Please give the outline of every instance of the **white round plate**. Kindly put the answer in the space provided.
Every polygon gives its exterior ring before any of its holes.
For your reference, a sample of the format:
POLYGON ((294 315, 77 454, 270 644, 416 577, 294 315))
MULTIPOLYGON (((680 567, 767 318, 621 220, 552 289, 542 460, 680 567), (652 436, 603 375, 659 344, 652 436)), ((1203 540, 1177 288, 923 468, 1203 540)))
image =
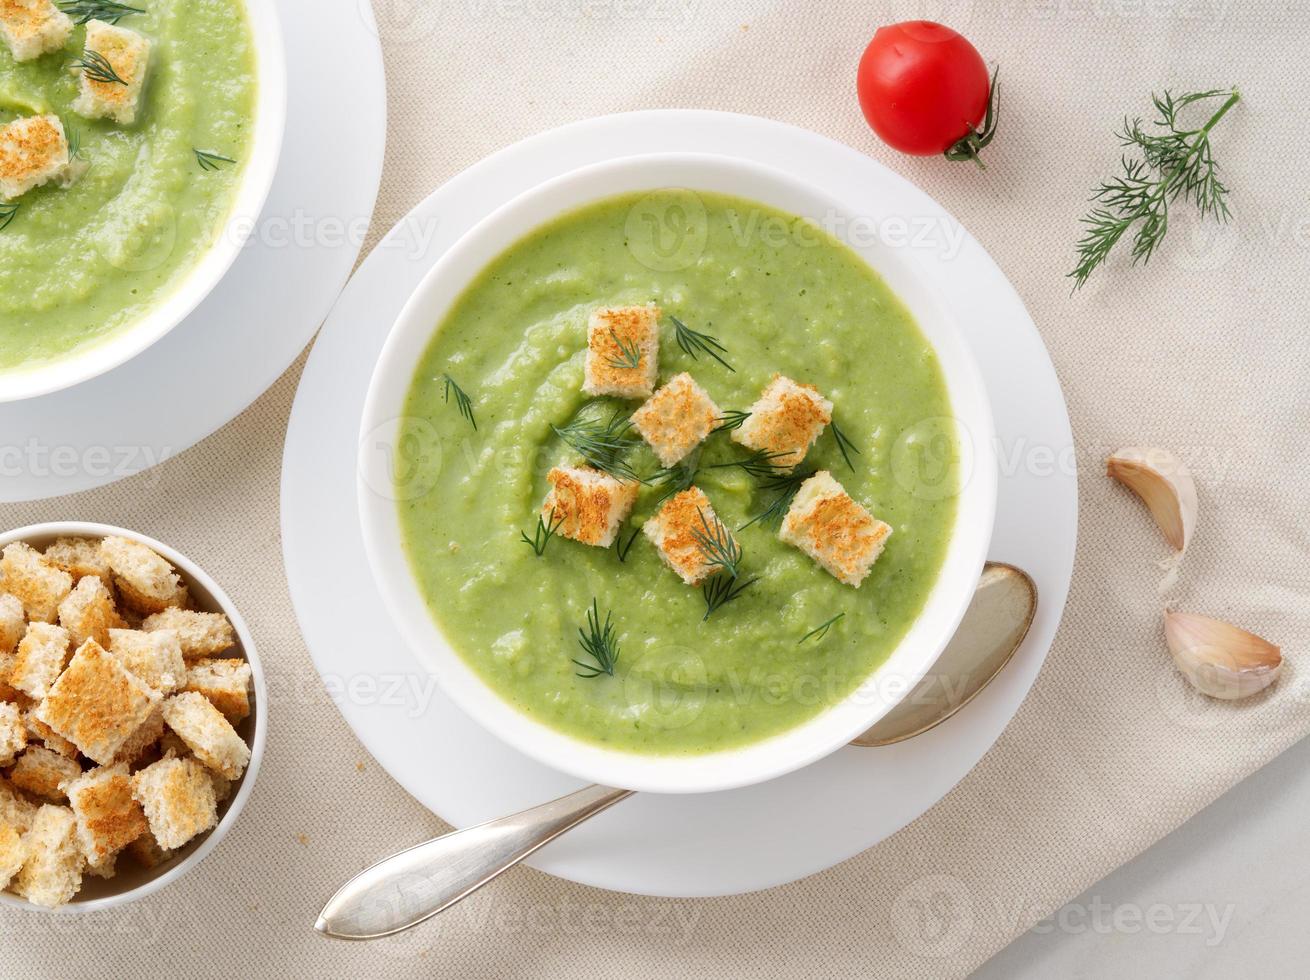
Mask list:
POLYGON ((367 0, 320 0, 315 16, 331 30, 304 30, 305 9, 300 0, 275 0, 284 26, 288 94, 285 139, 277 175, 258 223, 226 276, 186 320, 133 360, 83 384, 37 398, 0 405, 0 503, 42 499, 104 485, 143 470, 185 450, 231 420, 268 388, 298 356, 328 313, 357 258, 372 214, 381 175, 386 129, 385 81, 377 29, 367 0), (324 86, 344 62, 353 66, 350 86, 324 86), (347 120, 351 138, 341 138, 347 120))
POLYGON ((541 870, 585 884, 640 894, 687 897, 732 894, 778 885, 823 870, 870 847, 922 814, 966 775, 1000 734, 1032 685, 1058 626, 1072 572, 1076 531, 1076 494, 1071 431, 1056 374, 1030 316, 998 267, 941 207, 904 179, 856 151, 807 131, 767 120, 714 112, 672 110, 602 117, 544 133, 501 151, 454 178, 415 209, 365 262, 337 303, 310 356, 292 412, 284 455, 282 513, 284 554, 293 602, 317 669, 347 721, 380 764, 425 806, 459 828, 526 807, 578 788, 579 782, 530 760, 489 735, 444 698, 392 625, 370 575, 357 518, 355 461, 364 399, 374 363, 395 317, 429 268, 467 229, 506 200, 546 180, 594 162, 640 153, 700 152, 742 157, 793 170, 871 220, 870 231, 889 238, 925 229, 920 245, 948 249, 954 285, 941 300, 955 307, 985 379, 995 418, 1000 466, 997 517, 990 557, 1027 568, 1038 584, 1042 599, 1028 640, 996 681, 950 721, 914 739, 885 748, 845 748, 802 770, 747 788, 701 795, 637 795, 538 852, 528 863, 541 870), (440 221, 425 251, 404 247, 413 230, 440 221))

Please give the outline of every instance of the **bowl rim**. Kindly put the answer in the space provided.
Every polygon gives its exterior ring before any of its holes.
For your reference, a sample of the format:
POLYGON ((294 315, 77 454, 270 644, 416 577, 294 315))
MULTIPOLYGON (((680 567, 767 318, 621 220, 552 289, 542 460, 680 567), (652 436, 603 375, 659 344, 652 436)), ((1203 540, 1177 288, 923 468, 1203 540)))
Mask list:
MULTIPOLYGON (((454 302, 487 263, 537 228, 582 206, 619 195, 677 187, 761 201, 761 195, 666 177, 669 171, 715 172, 726 181, 748 177, 843 214, 851 210, 795 174, 751 160, 719 154, 677 152, 638 154, 578 167, 518 195, 479 221, 431 266, 403 307, 375 364, 361 421, 357 481, 358 502, 365 552, 389 613, 415 654, 453 703, 496 737, 544 765, 588 781, 659 793, 709 792, 734 788, 778 777, 827 756, 877 721, 926 674, 962 619, 984 563, 995 516, 997 475, 991 410, 981 373, 955 318, 929 293, 913 306, 883 268, 874 265, 863 249, 846 243, 884 279, 912 313, 941 360, 961 445, 972 452, 972 468, 959 491, 956 523, 942 568, 921 612, 886 659, 850 694, 795 726, 745 745, 696 754, 656 755, 605 748, 544 724, 510 705, 454 649, 422 598, 399 532, 399 512, 395 499, 377 492, 376 461, 369 459, 370 440, 394 434, 419 358, 454 302), (891 697, 874 691, 875 709, 858 706, 919 629, 931 619, 939 633, 930 652, 897 677, 891 697), (592 190, 593 185, 649 169, 659 174, 620 189, 592 190), (949 569, 958 581, 952 595, 941 594, 949 569), (923 309, 932 308, 934 329, 924 329, 923 309), (966 517, 975 521, 967 535, 963 529, 966 517), (569 198, 565 204, 550 203, 561 194, 569 198)), ((807 214, 764 197, 761 203, 783 212, 807 214)))
POLYGON ((275 4, 266 0, 241 0, 248 20, 256 64, 256 99, 251 154, 232 202, 214 240, 198 261, 151 306, 138 320, 61 357, 0 372, 0 404, 37 398, 87 382, 129 362, 162 339, 184 320, 211 294, 248 244, 271 191, 280 160, 286 125, 287 101, 286 55, 280 17, 275 4))
POLYGON ((218 583, 196 564, 177 550, 137 531, 100 523, 73 521, 60 521, 29 525, 0 534, 0 549, 14 542, 61 537, 101 537, 116 535, 134 540, 154 550, 172 564, 190 584, 197 584, 222 609, 232 624, 251 669, 254 704, 250 761, 222 818, 191 853, 176 864, 139 885, 121 892, 79 902, 76 897, 66 905, 53 908, 35 905, 7 891, 0 891, 0 905, 37 913, 79 915, 123 906, 153 894, 184 877, 196 868, 209 856, 238 820, 253 790, 265 750, 268 722, 268 695, 264 671, 251 633, 239 610, 218 583))

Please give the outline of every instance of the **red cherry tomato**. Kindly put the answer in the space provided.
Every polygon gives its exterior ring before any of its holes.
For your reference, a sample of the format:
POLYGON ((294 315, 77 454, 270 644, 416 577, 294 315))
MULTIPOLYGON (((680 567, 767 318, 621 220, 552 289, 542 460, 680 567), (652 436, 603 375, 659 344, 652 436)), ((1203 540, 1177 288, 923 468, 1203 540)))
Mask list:
POLYGON ((902 152, 914 155, 946 154, 950 159, 977 159, 977 150, 989 143, 995 128, 992 88, 984 61, 973 45, 956 31, 931 21, 909 21, 879 28, 858 64, 857 88, 860 104, 868 123, 885 143, 902 152))

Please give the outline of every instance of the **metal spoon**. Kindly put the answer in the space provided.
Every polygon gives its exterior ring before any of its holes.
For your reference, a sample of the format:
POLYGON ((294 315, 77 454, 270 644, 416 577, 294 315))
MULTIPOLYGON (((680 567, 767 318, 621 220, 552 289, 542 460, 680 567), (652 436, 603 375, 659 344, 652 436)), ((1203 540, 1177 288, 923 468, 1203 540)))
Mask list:
MULTIPOLYGON (((427 841, 380 861, 351 879, 326 903, 314 927, 332 938, 359 940, 380 938, 409 929, 444 911, 575 826, 631 795, 633 791, 593 785, 531 809, 427 841)), ((1011 565, 988 563, 960 628, 932 670, 899 705, 851 744, 862 746, 885 746, 920 734, 947 719, 975 697, 1010 660, 1027 633, 1036 610, 1037 589, 1029 575, 1011 565)))

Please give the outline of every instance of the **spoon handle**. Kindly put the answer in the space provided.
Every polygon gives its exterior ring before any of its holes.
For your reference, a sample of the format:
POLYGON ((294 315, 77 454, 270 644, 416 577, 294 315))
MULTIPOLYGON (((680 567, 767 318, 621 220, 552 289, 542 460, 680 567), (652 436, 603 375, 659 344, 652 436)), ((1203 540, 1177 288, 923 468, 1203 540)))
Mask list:
POLYGON ((525 811, 441 836, 386 858, 361 872, 339 889, 324 907, 314 927, 321 933, 334 938, 360 940, 379 938, 413 927, 452 906, 565 832, 630 795, 632 791, 594 785, 525 811))

